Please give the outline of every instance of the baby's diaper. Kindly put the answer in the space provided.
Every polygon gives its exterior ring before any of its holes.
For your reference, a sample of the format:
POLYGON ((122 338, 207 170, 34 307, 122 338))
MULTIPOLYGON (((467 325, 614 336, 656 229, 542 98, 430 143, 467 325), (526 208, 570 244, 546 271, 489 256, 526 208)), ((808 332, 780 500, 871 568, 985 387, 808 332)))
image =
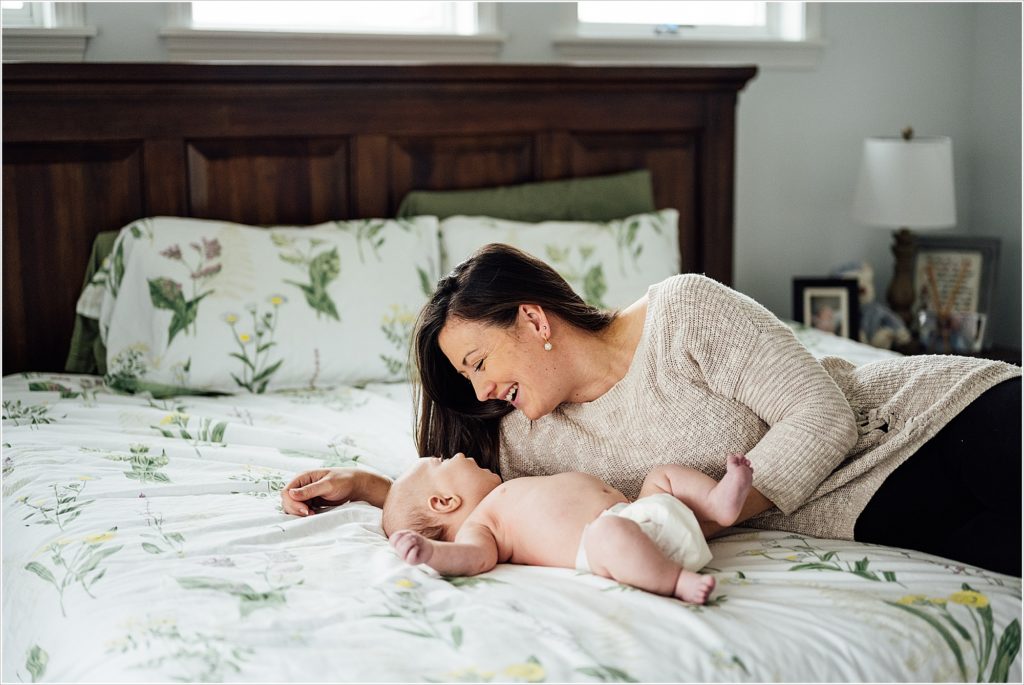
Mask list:
MULTIPOLYGON (((697 571, 711 561, 712 555, 693 511, 670 493, 662 493, 641 498, 632 503, 619 503, 602 512, 599 516, 619 516, 636 522, 644 533, 668 556, 688 571, 697 571)), ((582 537, 576 559, 576 568, 583 571, 590 571, 582 537)))

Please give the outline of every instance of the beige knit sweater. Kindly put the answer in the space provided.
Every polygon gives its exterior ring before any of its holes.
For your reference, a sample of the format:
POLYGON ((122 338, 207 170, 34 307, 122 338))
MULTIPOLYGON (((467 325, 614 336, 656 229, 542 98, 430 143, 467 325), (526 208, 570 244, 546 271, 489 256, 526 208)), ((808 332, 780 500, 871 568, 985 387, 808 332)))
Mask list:
POLYGON ((722 477, 727 453, 746 453, 754 467, 754 486, 777 506, 742 525, 791 531, 818 537, 852 539, 856 519, 887 476, 975 398, 995 384, 1021 374, 1021 369, 1005 363, 966 357, 930 355, 888 359, 857 367, 837 357, 816 360, 798 341, 788 327, 755 301, 707 277, 686 273, 650 287, 644 330, 627 374, 602 396, 588 403, 564 405, 533 423, 518 411, 505 416, 501 425, 500 471, 504 478, 582 470, 601 478, 634 499, 646 475, 656 464, 677 463, 692 466, 717 479, 722 477))

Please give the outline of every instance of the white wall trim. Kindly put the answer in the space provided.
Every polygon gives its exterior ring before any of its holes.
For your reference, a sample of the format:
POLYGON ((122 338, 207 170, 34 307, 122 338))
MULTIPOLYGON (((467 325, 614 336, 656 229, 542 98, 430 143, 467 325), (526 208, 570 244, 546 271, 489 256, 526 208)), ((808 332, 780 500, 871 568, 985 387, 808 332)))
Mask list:
POLYGON ((85 25, 85 2, 55 2, 45 6, 47 10, 45 26, 26 26, 4 27, 2 31, 3 42, 2 61, 66 62, 80 62, 84 60, 88 39, 98 34, 96 27, 85 25))
POLYGON ((97 35, 96 27, 79 26, 46 28, 32 27, 12 27, 3 29, 3 43, 2 58, 4 62, 15 61, 50 62, 83 62, 89 37, 97 35))
POLYGON ((819 40, 788 41, 766 40, 703 40, 681 39, 669 36, 654 38, 632 38, 584 37, 577 35, 561 35, 551 41, 557 54, 570 61, 601 63, 617 63, 700 64, 704 65, 755 64, 764 68, 795 69, 810 69, 816 67, 826 44, 819 40))
POLYGON ((215 30, 168 27, 159 32, 166 45, 169 61, 356 61, 371 60, 379 62, 415 61, 496 62, 503 48, 506 36, 495 32, 468 36, 444 34, 345 34, 329 32, 280 32, 215 30))

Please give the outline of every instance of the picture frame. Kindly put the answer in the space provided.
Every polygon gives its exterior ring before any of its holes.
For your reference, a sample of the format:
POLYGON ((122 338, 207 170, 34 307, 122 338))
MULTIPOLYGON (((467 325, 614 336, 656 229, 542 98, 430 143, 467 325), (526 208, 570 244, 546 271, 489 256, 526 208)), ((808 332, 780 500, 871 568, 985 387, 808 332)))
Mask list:
MULTIPOLYGON (((914 300, 912 307, 914 326, 918 331, 930 312, 947 318, 953 315, 979 314, 983 320, 991 318, 994 286, 996 281, 1001 239, 995 237, 960 235, 940 235, 918 234, 915 238, 912 264, 913 270, 914 300)), ((990 347, 993 326, 985 325, 982 332, 983 338, 980 344, 982 349, 990 347)))
POLYGON ((859 282, 855 279, 818 277, 794 277, 793 282, 793 318, 800 323, 843 337, 859 339, 859 282))

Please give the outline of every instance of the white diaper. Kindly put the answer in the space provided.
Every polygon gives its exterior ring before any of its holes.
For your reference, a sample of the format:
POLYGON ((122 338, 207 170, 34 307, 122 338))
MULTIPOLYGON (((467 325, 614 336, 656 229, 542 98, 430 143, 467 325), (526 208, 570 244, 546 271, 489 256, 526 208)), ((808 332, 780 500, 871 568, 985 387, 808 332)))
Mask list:
MULTIPOLYGON (((670 493, 661 493, 641 498, 632 503, 619 503, 603 511, 598 518, 608 515, 619 516, 636 522, 647 536, 668 556, 688 571, 696 571, 702 568, 713 558, 693 511, 670 493)), ((576 559, 576 569, 584 571, 591 571, 582 537, 576 559)))

